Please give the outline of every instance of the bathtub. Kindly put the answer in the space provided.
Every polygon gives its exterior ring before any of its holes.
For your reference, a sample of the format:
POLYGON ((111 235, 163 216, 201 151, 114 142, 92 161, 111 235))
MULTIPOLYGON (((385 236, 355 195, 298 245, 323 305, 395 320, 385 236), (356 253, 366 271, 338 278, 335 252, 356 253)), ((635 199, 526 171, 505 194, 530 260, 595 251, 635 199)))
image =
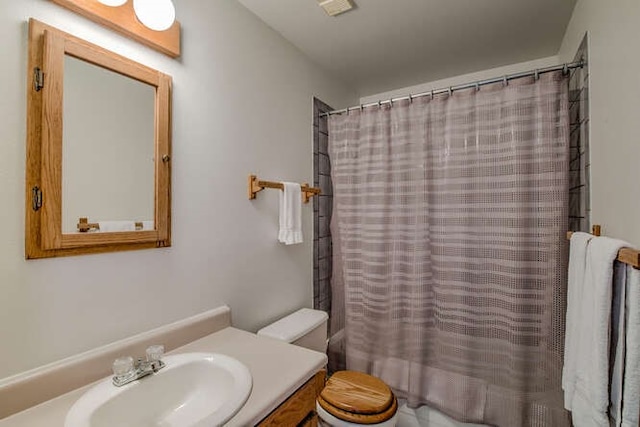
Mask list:
POLYGON ((479 424, 462 423, 454 420, 435 409, 425 406, 414 409, 408 407, 404 401, 399 400, 398 421, 397 427, 487 427, 487 426, 479 424))

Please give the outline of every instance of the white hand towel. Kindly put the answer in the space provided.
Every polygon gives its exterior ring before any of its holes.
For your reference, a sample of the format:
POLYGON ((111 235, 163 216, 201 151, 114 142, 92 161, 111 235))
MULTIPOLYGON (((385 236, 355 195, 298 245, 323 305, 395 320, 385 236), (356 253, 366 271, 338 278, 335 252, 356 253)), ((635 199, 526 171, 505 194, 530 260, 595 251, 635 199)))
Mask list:
POLYGON ((301 243, 302 241, 301 204, 302 200, 300 184, 287 182, 284 182, 284 190, 280 192, 279 199, 279 223, 280 227, 278 240, 287 245, 301 243))
POLYGON ((100 232, 117 232, 132 231, 136 231, 135 225, 135 221, 99 221, 98 223, 100 228, 100 232))
POLYGON ((627 266, 627 286, 626 290, 627 296, 627 303, 626 307, 627 313, 626 336, 626 352, 625 357, 622 411, 622 427, 638 427, 640 420, 640 377, 637 372, 640 372, 640 271, 630 266, 627 266))
POLYGON ((575 385, 576 367, 577 359, 578 355, 577 340, 581 323, 582 309, 581 303, 583 294, 588 243, 594 236, 591 234, 580 232, 575 232, 571 235, 568 277, 565 346, 564 361, 562 381, 562 387, 564 391, 565 401, 565 408, 571 411, 571 404, 573 397, 575 385))
POLYGON ((609 425, 607 410, 609 402, 609 341, 611 324, 612 284, 614 261, 620 248, 630 246, 625 242, 605 237, 593 237, 587 248, 587 258, 585 274, 585 284, 582 295, 580 323, 576 346, 576 366, 574 394, 570 403, 574 427, 600 427, 609 425))

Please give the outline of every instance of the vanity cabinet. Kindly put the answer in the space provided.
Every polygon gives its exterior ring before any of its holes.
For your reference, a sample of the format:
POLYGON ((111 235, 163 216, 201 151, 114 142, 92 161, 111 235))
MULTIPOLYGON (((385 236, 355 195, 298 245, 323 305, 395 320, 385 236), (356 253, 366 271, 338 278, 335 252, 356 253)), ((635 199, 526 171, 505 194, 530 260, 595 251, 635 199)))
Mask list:
POLYGON ((259 427, 294 426, 314 427, 318 425, 317 416, 315 409, 316 399, 319 394, 325 385, 326 375, 326 371, 322 370, 309 380, 270 414, 258 424, 259 427))

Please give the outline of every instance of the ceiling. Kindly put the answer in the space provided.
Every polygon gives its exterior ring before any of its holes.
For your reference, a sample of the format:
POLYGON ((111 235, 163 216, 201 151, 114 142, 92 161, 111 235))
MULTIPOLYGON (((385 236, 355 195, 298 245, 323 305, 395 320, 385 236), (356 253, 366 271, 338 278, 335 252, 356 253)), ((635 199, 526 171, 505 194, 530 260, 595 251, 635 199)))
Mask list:
POLYGON ((327 16, 316 0, 237 0, 316 62, 348 83, 362 96, 369 95, 444 78, 535 59, 556 55, 559 48, 576 0, 355 0, 357 8, 336 17, 327 16))

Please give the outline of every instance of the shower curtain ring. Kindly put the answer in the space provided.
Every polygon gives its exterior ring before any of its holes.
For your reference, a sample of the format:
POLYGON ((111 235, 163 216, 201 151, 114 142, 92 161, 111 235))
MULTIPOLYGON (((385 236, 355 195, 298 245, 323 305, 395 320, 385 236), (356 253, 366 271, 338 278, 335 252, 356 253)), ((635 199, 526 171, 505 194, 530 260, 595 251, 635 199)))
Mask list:
POLYGON ((535 81, 538 81, 540 77, 539 75, 539 71, 540 70, 536 69, 534 71, 534 77, 535 81))
POLYGON ((435 95, 434 90, 431 90, 430 95, 432 102, 434 99, 435 95))
POLYGON ((453 93, 453 91, 452 87, 449 87, 448 90, 448 96, 451 97, 452 97, 453 93))
POLYGON ((410 94, 408 95, 410 103, 410 105, 413 101, 413 97, 412 94, 410 94))
POLYGON ((564 64, 563 69, 563 75, 565 75, 565 76, 569 73, 568 66, 567 64, 564 64))
POLYGON ((476 82, 475 87, 476 92, 480 91, 480 86, 478 82, 476 82))
POLYGON ((380 109, 382 105, 382 101, 380 100, 378 100, 377 104, 380 109))
POLYGON ((360 112, 362 113, 364 109, 364 104, 360 104, 360 112))
POLYGON ((503 82, 504 86, 508 86, 508 79, 506 75, 503 78, 503 82))

